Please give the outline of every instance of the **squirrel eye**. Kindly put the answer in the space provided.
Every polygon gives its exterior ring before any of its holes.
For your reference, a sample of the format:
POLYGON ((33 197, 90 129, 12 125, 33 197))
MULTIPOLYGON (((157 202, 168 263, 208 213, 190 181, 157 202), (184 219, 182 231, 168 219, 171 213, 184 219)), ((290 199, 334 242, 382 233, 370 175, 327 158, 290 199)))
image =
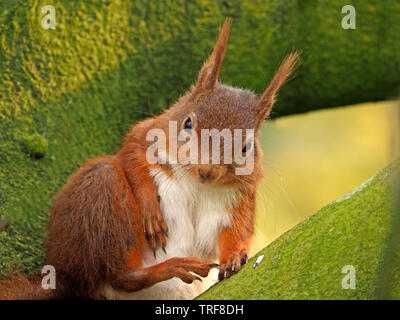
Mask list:
POLYGON ((192 120, 189 118, 191 117, 187 118, 184 124, 184 129, 192 129, 192 120))
POLYGON ((242 153, 246 153, 247 152, 251 149, 252 145, 252 142, 251 141, 249 142, 243 147, 242 152, 242 153))

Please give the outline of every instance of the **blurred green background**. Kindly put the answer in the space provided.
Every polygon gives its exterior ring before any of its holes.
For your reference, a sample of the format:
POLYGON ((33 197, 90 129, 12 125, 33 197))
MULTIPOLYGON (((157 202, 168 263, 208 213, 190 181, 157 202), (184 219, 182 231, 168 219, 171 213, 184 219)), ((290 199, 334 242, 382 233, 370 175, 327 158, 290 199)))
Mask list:
POLYGON ((256 252, 277 238, 284 232, 368 179, 400 156, 400 100, 367 103, 278 118, 267 122, 262 131, 262 147, 264 151, 264 162, 265 176, 258 189, 256 238, 253 252, 256 252))
POLYGON ((302 61, 294 79, 285 86, 280 94, 272 116, 277 119, 268 123, 263 130, 263 144, 267 176, 258 190, 256 249, 262 247, 318 209, 363 182, 398 156, 398 105, 396 101, 400 92, 400 0, 355 0, 351 3, 356 9, 357 29, 345 31, 341 26, 342 8, 348 1, 330 0, 249 0, 99 1, 59 1, 13 0, 0 2, 0 218, 8 216, 11 222, 0 231, 0 277, 10 268, 29 272, 39 267, 43 261, 42 240, 52 198, 67 179, 86 160, 97 155, 114 153, 120 146, 123 135, 135 121, 158 113, 176 100, 195 80, 197 71, 211 51, 219 28, 227 15, 233 18, 231 37, 221 75, 222 82, 251 89, 258 93, 263 91, 285 54, 296 48, 302 53, 302 61), (56 30, 44 30, 41 26, 41 5, 53 4, 56 10, 56 30), (281 116, 323 108, 343 106, 368 101, 384 102, 285 117, 281 116))

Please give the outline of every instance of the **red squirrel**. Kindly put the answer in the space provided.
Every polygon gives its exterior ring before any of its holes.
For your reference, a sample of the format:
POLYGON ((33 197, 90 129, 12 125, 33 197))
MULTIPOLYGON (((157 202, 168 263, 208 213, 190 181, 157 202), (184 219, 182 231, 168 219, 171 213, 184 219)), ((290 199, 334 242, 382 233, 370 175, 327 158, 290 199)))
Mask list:
MULTIPOLYGON (((228 19, 222 27, 211 55, 199 72, 196 83, 171 107, 158 116, 142 121, 132 126, 124 141, 122 147, 116 155, 100 157, 89 161, 73 175, 55 197, 45 239, 46 263, 55 267, 57 278, 57 289, 43 290, 38 279, 17 278, 3 281, 0 285, 0 294, 10 299, 27 298, 151 299, 192 299, 209 285, 199 277, 207 277, 211 269, 216 268, 220 281, 238 271, 247 260, 254 230, 256 187, 263 174, 262 155, 259 140, 260 128, 270 113, 277 91, 286 81, 294 68, 298 55, 294 52, 285 58, 265 92, 258 96, 248 90, 239 89, 219 83, 218 79, 228 40, 230 23, 228 19), (252 139, 240 139, 242 155, 253 154, 254 167, 251 173, 246 175, 237 175, 235 169, 240 166, 234 162, 229 164, 204 164, 172 163, 168 151, 171 144, 180 149, 184 143, 167 139, 165 148, 156 154, 165 161, 150 164, 146 156, 151 143, 146 137, 151 129, 160 129, 169 134, 171 120, 177 124, 177 128, 200 134, 201 129, 253 129, 255 133, 252 139)), ((212 274, 211 283, 215 282, 217 275, 212 274)))

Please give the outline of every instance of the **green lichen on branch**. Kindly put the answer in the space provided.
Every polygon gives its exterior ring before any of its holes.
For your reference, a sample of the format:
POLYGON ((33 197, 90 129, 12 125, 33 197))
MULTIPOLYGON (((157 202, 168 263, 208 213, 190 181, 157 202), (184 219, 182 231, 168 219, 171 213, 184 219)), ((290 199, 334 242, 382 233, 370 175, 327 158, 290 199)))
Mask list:
POLYGON ((390 290, 385 298, 400 299, 400 249, 387 247, 393 225, 399 215, 394 208, 394 201, 397 194, 396 182, 400 172, 400 158, 354 191, 333 202, 283 235, 252 258, 239 273, 211 288, 198 299, 373 299, 378 297, 378 289, 382 280, 387 278, 381 271, 389 273, 390 290), (356 272, 356 289, 342 289, 342 280, 345 275, 341 271, 345 265, 354 265, 356 272), (384 254, 388 251, 393 252, 390 269, 385 271, 383 267, 384 254), (256 258, 263 253, 264 259, 256 269, 252 268, 256 258))

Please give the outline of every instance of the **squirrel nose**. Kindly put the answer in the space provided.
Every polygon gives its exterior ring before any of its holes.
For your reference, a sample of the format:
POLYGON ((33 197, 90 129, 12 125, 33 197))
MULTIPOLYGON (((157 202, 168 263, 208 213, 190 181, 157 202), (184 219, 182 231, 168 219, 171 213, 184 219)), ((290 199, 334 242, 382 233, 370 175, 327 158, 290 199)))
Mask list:
POLYGON ((207 171, 200 170, 199 175, 200 173, 201 178, 206 179, 208 179, 210 177, 210 173, 211 172, 207 171))
POLYGON ((213 178, 212 170, 209 168, 200 168, 199 170, 199 174, 202 179, 205 180, 209 180, 213 178))

